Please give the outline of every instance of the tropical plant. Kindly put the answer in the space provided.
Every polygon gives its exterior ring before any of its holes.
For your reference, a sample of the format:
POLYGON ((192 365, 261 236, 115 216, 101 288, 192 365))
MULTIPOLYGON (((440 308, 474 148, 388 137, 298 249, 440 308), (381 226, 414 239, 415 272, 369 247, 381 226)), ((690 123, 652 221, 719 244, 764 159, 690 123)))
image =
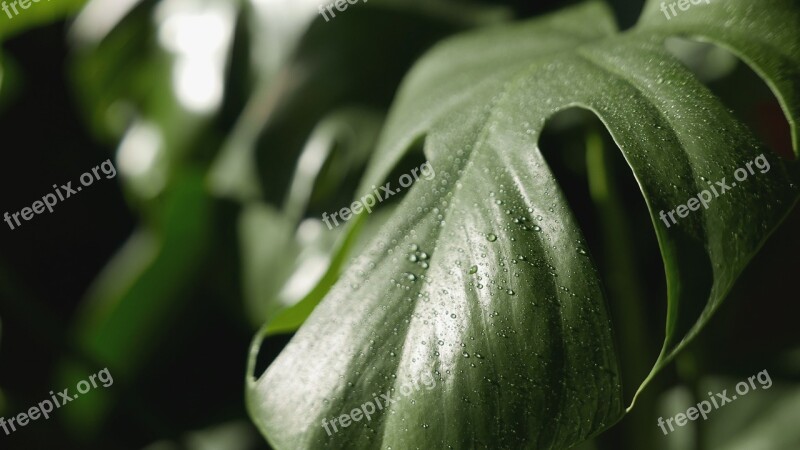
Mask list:
POLYGON ((798 167, 770 153, 694 75, 665 49, 665 40, 676 35, 711 42, 732 51, 764 78, 779 99, 792 126, 795 154, 800 150, 797 127, 800 81, 800 17, 794 3, 782 0, 717 2, 666 20, 655 0, 648 2, 636 27, 619 34, 608 7, 595 1, 530 22, 480 30, 442 42, 419 62, 404 81, 358 193, 384 183, 401 160, 419 148, 437 172, 435 182, 417 182, 373 241, 348 268, 264 374, 254 373, 257 350, 268 325, 254 344, 248 392, 251 415, 276 448, 489 448, 570 448, 617 423, 626 411, 614 334, 601 279, 573 213, 538 143, 547 119, 571 106, 589 110, 600 118, 627 161, 648 206, 663 259, 668 289, 666 328, 663 347, 639 391, 705 326, 731 289, 738 276, 797 201, 800 183, 798 167), (343 414, 379 393, 394 389, 432 372, 439 389, 392 405, 391 411, 332 434, 319 424, 343 414), (658 216, 731 175, 763 152, 772 168, 768 176, 752 177, 714 200, 715 204, 670 226, 658 216))
POLYGON ((0 170, 0 189, 10 212, 29 204, 38 191, 111 157, 120 176, 14 231, 0 231, 0 417, 8 418, 105 368, 114 382, 1 439, 3 448, 227 450, 345 448, 540 448, 700 450, 786 450, 800 447, 800 338, 794 331, 799 307, 790 281, 800 241, 799 177, 800 10, 795 0, 539 0, 374 0, 352 3, 312 0, 62 0, 33 3, 11 18, 0 12, 0 129, 6 151, 0 170), (699 420, 661 422, 749 378, 754 393, 699 420), (344 214, 384 187, 397 192, 342 223, 344 214), (317 14, 330 3, 335 19, 317 14))

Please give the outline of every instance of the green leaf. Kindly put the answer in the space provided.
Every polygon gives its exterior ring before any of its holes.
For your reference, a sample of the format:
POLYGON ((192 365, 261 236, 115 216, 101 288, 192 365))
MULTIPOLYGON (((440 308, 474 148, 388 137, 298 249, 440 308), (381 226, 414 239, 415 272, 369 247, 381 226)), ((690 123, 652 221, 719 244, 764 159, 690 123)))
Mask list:
POLYGON ((253 64, 258 74, 258 80, 234 128, 224 143, 209 175, 209 182, 215 194, 243 201, 261 199, 273 204, 284 198, 289 184, 287 166, 292 166, 313 129, 335 110, 356 105, 387 108, 402 76, 418 55, 433 43, 454 32, 473 26, 496 22, 507 16, 505 9, 482 6, 465 8, 448 0, 375 0, 353 7, 327 24, 318 13, 319 2, 299 0, 270 2, 258 6, 248 21, 255 58, 253 64), (383 64, 373 63, 386 54, 393 55, 383 64), (276 147, 283 151, 273 152, 276 147))
MULTIPOLYGON (((58 369, 58 379, 67 385, 90 374, 94 367, 87 367, 86 360, 108 367, 118 379, 136 379, 152 360, 154 352, 175 330, 173 323, 184 324, 193 318, 187 311, 195 307, 191 295, 210 253, 213 205, 203 188, 202 175, 188 170, 175 177, 175 182, 152 221, 137 229, 96 278, 82 302, 71 325, 71 337, 84 359, 65 361, 58 369)), ((65 418, 76 433, 94 433, 100 428, 119 393, 115 390, 99 390, 83 405, 65 411, 65 418)))
POLYGON ((569 448, 606 429, 624 414, 618 360, 601 280, 563 193, 537 145, 546 120, 561 110, 576 106, 591 111, 605 124, 630 166, 648 205, 665 266, 668 289, 666 334, 661 355, 653 355, 655 374, 700 330, 724 298, 741 271, 797 201, 800 176, 796 164, 780 160, 767 151, 695 77, 664 49, 664 40, 671 35, 698 37, 729 48, 765 77, 796 125, 800 59, 797 10, 786 0, 743 0, 699 6, 670 21, 656 21, 652 1, 637 28, 617 35, 608 9, 596 0, 539 20, 467 34, 439 45, 418 64, 405 81, 360 192, 381 183, 422 137, 425 155, 437 173, 434 180, 418 180, 380 234, 353 263, 263 376, 252 373, 261 338, 254 342, 248 378, 248 405, 256 423, 275 448, 569 448), (659 217, 725 177, 731 186, 733 173, 763 154, 770 169, 763 174, 757 169, 735 187, 668 228, 659 217), (397 401, 384 410, 330 434, 322 426, 389 391, 397 401), (740 39, 760 30, 757 43, 740 39), (419 387, 433 375, 435 388, 419 387))
MULTIPOLYGON (((315 306, 337 279, 344 261, 355 239, 340 239, 342 228, 327 230, 319 216, 306 218, 310 205, 320 200, 329 205, 331 198, 354 189, 345 182, 349 175, 356 174, 353 185, 358 178, 375 143, 383 117, 372 112, 358 109, 344 109, 334 113, 320 122, 311 135, 301 155, 282 211, 260 202, 246 203, 240 219, 240 232, 246 301, 250 315, 257 327, 283 307, 294 306, 303 298, 306 306, 314 298, 311 309, 315 306)), ((293 318, 280 327, 282 331, 294 330, 302 324, 307 314, 298 322, 293 318)))
POLYGON ((797 413, 800 408, 800 392, 795 385, 791 387, 775 385, 773 390, 752 392, 747 400, 747 406, 737 404, 735 408, 726 408, 714 421, 708 433, 706 448, 717 448, 723 450, 744 450, 754 448, 766 450, 779 450, 800 447, 800 431, 797 426, 797 413))
POLYGON ((212 204, 203 189, 201 176, 194 172, 185 172, 164 202, 156 223, 137 230, 96 279, 79 310, 74 328, 76 337, 84 350, 94 358, 115 368, 121 373, 134 373, 139 370, 164 332, 163 325, 180 313, 190 299, 183 295, 193 283, 209 250, 212 204))
POLYGON ((88 0, 59 0, 51 2, 30 2, 28 9, 23 9, 18 3, 17 8, 19 14, 15 14, 10 7, 10 2, 6 2, 9 6, 8 13, 0 10, 0 43, 15 35, 35 27, 45 25, 75 14, 88 0), (10 13, 11 17, 7 17, 10 13))
MULTIPOLYGON (((79 15, 72 30, 73 58, 72 77, 87 120, 97 136, 116 143, 121 136, 117 153, 118 164, 127 192, 138 207, 157 209, 157 197, 187 161, 208 165, 221 140, 215 119, 225 111, 237 112, 236 95, 230 94, 228 62, 232 56, 239 0, 189 0, 158 8, 159 3, 136 0, 94 0, 79 15)), ((238 74, 233 67, 230 74, 238 74)))
MULTIPOLYGON (((708 393, 727 394, 733 402, 710 411, 705 420, 688 421, 684 427, 674 427, 674 432, 665 426, 668 434, 663 438, 666 450, 683 450, 690 448, 733 450, 761 449, 766 450, 779 450, 797 448, 800 443, 800 431, 797 426, 797 412, 800 408, 800 391, 795 383, 780 379, 770 370, 754 369, 750 372, 740 372, 738 376, 706 376, 696 382, 696 388, 680 385, 666 392, 662 397, 658 414, 665 419, 686 411, 709 399, 708 393), (743 382, 749 386, 744 396, 736 390, 737 384, 743 382)), ((659 429, 659 436, 664 432, 659 429)), ((742 385, 740 391, 745 392, 742 385)))

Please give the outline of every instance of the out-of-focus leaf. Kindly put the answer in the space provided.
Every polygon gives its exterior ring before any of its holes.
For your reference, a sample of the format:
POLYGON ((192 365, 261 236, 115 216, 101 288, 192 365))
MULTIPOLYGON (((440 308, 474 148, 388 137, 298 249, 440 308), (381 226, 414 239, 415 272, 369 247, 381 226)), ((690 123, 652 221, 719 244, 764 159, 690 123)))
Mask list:
POLYGON ((3 61, 4 60, 2 52, 0 52, 0 107, 2 107, 3 100, 5 96, 6 89, 5 88, 5 78, 6 76, 3 61))
POLYGON ((241 248, 244 292, 248 315, 254 323, 267 318, 272 309, 280 305, 276 298, 277 292, 295 269, 294 259, 299 251, 298 244, 294 239, 295 225, 276 209, 264 204, 252 204, 244 207, 239 219, 239 227, 238 232, 241 248))
MULTIPOLYGON (((747 450, 757 448, 761 450, 780 450, 800 448, 800 430, 797 425, 800 414, 800 390, 797 385, 786 385, 774 384, 769 390, 759 389, 737 399, 735 403, 719 410, 720 416, 716 417, 701 425, 708 425, 705 435, 704 448, 726 450, 747 450)), ((716 385, 704 385, 702 388, 711 392, 722 392, 716 389, 722 384, 716 382, 716 385)), ((741 380, 727 379, 723 386, 732 387, 741 380)), ((758 381, 757 386, 761 387, 758 381)))
POLYGON ((348 202, 374 149, 384 118, 377 112, 360 109, 350 108, 336 111, 325 118, 316 126, 298 159, 293 179, 283 205, 284 212, 291 221, 299 222, 310 206, 330 205, 334 201, 348 202))
POLYGON ((7 13, 0 10, 0 43, 15 35, 35 27, 45 25, 75 14, 85 4, 87 0, 57 0, 51 1, 29 2, 29 8, 23 9, 18 3, 16 7, 18 14, 14 14, 13 10, 10 6, 11 1, 7 2, 9 12, 7 13), (10 13, 11 17, 7 17, 10 13))
MULTIPOLYGON (((303 36, 314 21, 323 22, 337 19, 328 12, 324 18, 320 13, 320 2, 316 0, 275 0, 271 1, 251 0, 252 7, 255 13, 250 16, 253 39, 253 55, 254 65, 264 81, 276 75, 278 71, 289 59, 303 36)), ((504 8, 487 6, 476 3, 456 2, 452 0, 374 0, 359 4, 357 8, 418 12, 434 17, 439 17, 458 22, 475 24, 488 23, 508 19, 509 13, 504 8)))
POLYGON ((78 45, 93 45, 105 39, 112 30, 136 7, 144 0, 85 0, 86 4, 80 14, 77 18, 71 30, 71 37, 78 45))
POLYGON ((274 210, 267 205, 247 205, 241 214, 239 232, 243 262, 243 278, 248 316, 256 326, 266 320, 278 310, 291 306, 305 296, 322 277, 330 265, 330 257, 338 233, 329 232, 319 219, 307 219, 298 227, 286 220, 286 216, 274 210))
POLYGON ((269 203, 278 204, 287 194, 290 173, 283 168, 293 166, 311 131, 332 111, 349 106, 387 107, 403 74, 421 52, 438 40, 458 30, 496 22, 508 16, 505 10, 493 7, 467 7, 447 1, 421 2, 376 1, 357 5, 327 24, 321 17, 311 22, 318 13, 318 4, 293 1, 290 7, 280 2, 267 2, 255 8, 259 13, 249 21, 255 39, 251 46, 260 56, 254 58, 257 67, 268 72, 262 75, 233 131, 226 141, 211 171, 210 182, 215 194, 243 201, 262 198, 269 203), (387 53, 393 56, 381 64, 373 64, 387 53), (268 40, 281 35, 285 41, 268 40), (290 25, 304 29, 302 34, 290 25))
POLYGON ((225 423, 224 424, 200 431, 193 432, 186 436, 185 441, 185 449, 190 450, 250 450, 256 447, 259 442, 259 438, 250 424, 243 422, 225 423))
POLYGON ((7 105, 11 103, 21 93, 24 86, 24 80, 16 61, 7 54, 4 54, 0 48, 0 114, 4 113, 7 105))
POLYGON ((165 0, 152 7, 150 2, 140 3, 127 1, 123 4, 106 0, 94 0, 80 15, 72 32, 75 39, 76 59, 73 74, 85 111, 97 135, 111 140, 126 135, 118 152, 119 170, 128 182, 134 181, 131 191, 137 198, 149 200, 161 192, 153 187, 166 185, 175 167, 209 152, 214 154, 218 140, 209 124, 226 99, 226 75, 235 26, 238 1, 165 0), (139 189, 136 180, 155 159, 156 151, 126 142, 129 137, 142 138, 142 124, 147 124, 148 135, 156 136, 164 180, 150 184, 150 190, 139 189), (93 17, 103 17, 106 22, 98 23, 93 17))
POLYGON ((207 249, 205 243, 209 243, 211 204, 196 173, 185 177, 164 204, 162 216, 157 218, 155 229, 143 229, 137 232, 96 281, 81 310, 76 328, 83 346, 96 358, 125 373, 133 372, 148 353, 148 348, 159 340, 155 337, 166 332, 164 321, 181 308, 174 300, 191 280, 207 249))
MULTIPOLYGON (((291 332, 300 327, 316 306, 327 293, 337 280, 357 236, 358 232, 344 233, 347 239, 341 241, 330 251, 330 257, 325 270, 309 292, 299 301, 273 317, 269 317, 267 324, 259 333, 262 338, 272 335, 291 332)), ((255 359, 251 359, 251 363, 255 364, 255 359)))
MULTIPOLYGON (((187 306, 190 299, 184 294, 189 291, 207 254, 210 237, 211 203, 204 190, 201 177, 195 173, 185 173, 164 203, 159 216, 153 218, 155 222, 137 231, 98 277, 80 308, 74 326, 75 337, 81 349, 93 360, 108 367, 117 381, 134 378, 160 341, 169 338, 171 323, 179 319, 181 310, 187 306)), ((119 394, 119 390, 95 390, 77 405, 64 410, 72 425, 85 431, 94 430, 99 426, 110 399, 119 394)), ((61 378, 65 386, 97 370, 68 362, 61 372, 61 378)))
MULTIPOLYGON (((687 386, 678 386, 662 395, 662 404, 659 414, 664 420, 679 413, 685 414, 690 407, 697 407, 698 403, 706 401, 711 409, 705 420, 701 417, 682 426, 673 425, 674 432, 666 424, 667 435, 662 437, 668 450, 712 449, 717 450, 786 450, 800 447, 800 430, 797 426, 797 419, 800 412, 800 391, 797 384, 787 383, 773 377, 769 369, 762 369, 739 378, 711 376, 703 377, 698 383, 695 395, 687 386), (717 393, 726 396, 730 401, 714 409, 709 393, 720 403, 717 393), (743 382, 748 385, 745 396, 736 391, 737 384, 743 382), (752 386, 747 379, 754 376, 752 386)), ((740 391, 745 392, 744 386, 740 391)))
POLYGON ((174 441, 159 441, 145 447, 141 450, 250 450, 257 448, 260 438, 252 427, 246 422, 229 422, 204 429, 187 433, 182 439, 174 441))
POLYGON ((304 298, 289 308, 270 318, 265 325, 259 332, 258 340, 274 335, 294 332, 303 324, 338 279, 351 254, 357 254, 366 247, 369 242, 377 236, 383 226, 389 219, 394 211, 392 207, 375 210, 368 220, 361 217, 354 219, 353 229, 342 233, 343 238, 331 252, 331 261, 326 271, 313 288, 304 298))
POLYGON ((320 218, 304 218, 312 199, 326 206, 349 190, 346 185, 348 178, 353 180, 353 187, 376 141, 382 120, 377 114, 359 110, 343 110, 333 114, 318 125, 300 157, 283 210, 279 211, 268 205, 257 203, 246 204, 240 218, 240 236, 243 259, 243 273, 248 314, 257 326, 264 323, 276 311, 293 305, 302 299, 319 291, 318 282, 329 287, 333 282, 324 283, 341 270, 337 262, 345 257, 347 245, 335 245, 341 229, 327 229, 320 218), (330 185, 332 179, 338 181, 338 185, 330 185), (331 272, 332 261, 335 270, 331 272))

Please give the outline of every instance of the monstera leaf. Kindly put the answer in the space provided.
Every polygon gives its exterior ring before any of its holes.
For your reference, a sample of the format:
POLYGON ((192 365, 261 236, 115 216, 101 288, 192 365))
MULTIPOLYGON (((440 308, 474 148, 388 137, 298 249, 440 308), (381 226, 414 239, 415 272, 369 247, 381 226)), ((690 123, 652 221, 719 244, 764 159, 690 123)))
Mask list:
POLYGON ((596 1, 529 23, 487 29, 448 40, 431 51, 406 78, 360 191, 367 193, 385 182, 394 167, 423 140, 424 155, 436 172, 435 179, 417 181, 377 238, 350 266, 264 374, 253 373, 262 335, 254 342, 248 379, 248 406, 257 425, 275 448, 569 448, 616 423, 625 412, 618 360, 601 280, 568 203, 537 143, 547 118, 573 106, 592 111, 604 123, 628 163, 646 201, 663 258, 668 290, 667 320, 662 353, 653 357, 655 374, 704 326, 731 288, 738 275, 798 199, 798 165, 774 157, 696 78, 663 48, 666 37, 679 36, 712 42, 733 52, 760 74, 778 97, 791 124, 797 153, 800 98, 800 18, 792 0, 734 0, 697 5, 667 20, 655 0, 648 3, 637 27, 619 34, 607 7, 596 1), (714 186, 710 204, 672 223, 659 217, 714 186), (749 167, 744 181, 733 176, 749 167))

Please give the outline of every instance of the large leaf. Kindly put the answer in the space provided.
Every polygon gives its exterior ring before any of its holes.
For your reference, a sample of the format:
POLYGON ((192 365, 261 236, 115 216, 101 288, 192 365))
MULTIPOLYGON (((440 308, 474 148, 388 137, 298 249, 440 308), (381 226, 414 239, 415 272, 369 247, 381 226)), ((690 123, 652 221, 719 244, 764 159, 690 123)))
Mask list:
MULTIPOLYGON (((698 6, 668 21, 658 17, 658 1, 649 2, 639 26, 619 35, 605 6, 595 1, 541 20, 469 34, 439 45, 418 64, 405 82, 361 190, 369 193, 423 137, 425 155, 437 172, 434 181, 418 181, 379 236, 351 266, 264 375, 248 378, 250 410, 257 424, 276 448, 478 448, 568 448, 609 427, 625 413, 616 353, 601 282, 567 201, 536 142, 547 119, 560 110, 577 106, 594 112, 605 124, 631 168, 649 208, 664 261, 668 288, 668 314, 663 351, 653 356, 655 373, 703 327, 744 267, 798 199, 798 167, 772 156, 697 79, 664 49, 663 42, 671 34, 700 38, 729 48, 765 77, 796 125, 800 62, 800 16, 790 0, 739 0, 698 6), (763 153, 771 170, 755 173, 700 210, 668 228, 658 217, 722 179, 732 186, 733 173, 763 153), (322 425, 390 390, 397 401, 384 410, 329 435, 322 425), (437 385, 431 390, 418 388, 432 374, 437 385)), ((251 369, 261 340, 255 339, 251 369)))

